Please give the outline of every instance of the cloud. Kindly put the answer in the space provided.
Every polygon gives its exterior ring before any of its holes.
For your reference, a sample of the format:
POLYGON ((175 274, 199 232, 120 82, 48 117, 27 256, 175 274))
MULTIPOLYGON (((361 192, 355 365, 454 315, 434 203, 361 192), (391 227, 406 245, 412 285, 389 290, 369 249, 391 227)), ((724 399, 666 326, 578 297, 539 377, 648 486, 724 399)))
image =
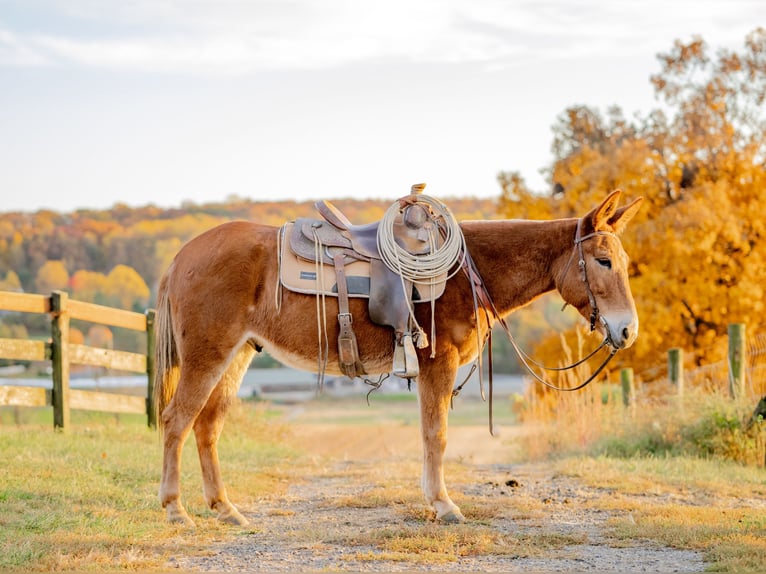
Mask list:
MULTIPOLYGON (((168 0, 140 0, 124 3, 105 3, 92 0, 44 1, 46 24, 37 28, 0 24, 0 66, 55 66, 202 74, 246 74, 269 69, 321 69, 359 62, 391 59, 421 63, 480 63, 497 68, 525 60, 586 58, 595 54, 626 53, 669 48, 667 37, 676 37, 691 29, 703 34, 743 13, 749 23, 765 12, 760 1, 697 2, 622 2, 534 0, 526 3, 497 0, 388 0, 384 2, 361 2, 334 0, 180 2, 168 0)), ((729 25, 730 35, 741 42, 742 30, 729 25)), ((26 0, 18 0, 17 12, 22 12, 26 0)))

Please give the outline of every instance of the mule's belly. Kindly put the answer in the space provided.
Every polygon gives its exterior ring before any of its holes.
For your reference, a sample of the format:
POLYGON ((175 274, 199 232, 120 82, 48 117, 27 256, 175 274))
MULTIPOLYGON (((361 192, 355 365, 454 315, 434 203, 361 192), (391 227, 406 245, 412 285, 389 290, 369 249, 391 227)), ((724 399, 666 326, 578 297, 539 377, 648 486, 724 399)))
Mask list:
MULTIPOLYGON (((268 342, 261 345, 272 357, 281 363, 294 368, 311 372, 318 372, 320 368, 316 354, 312 356, 308 356, 296 353, 271 342, 268 342)), ((368 374, 377 374, 390 372, 392 367, 392 357, 384 360, 373 360, 362 358, 363 365, 368 374)), ((337 360, 329 360, 324 370, 327 374, 336 375, 343 375, 337 360)), ((331 340, 330 345, 331 350, 335 350, 337 342, 331 340)), ((318 344, 316 349, 318 352, 318 344)))

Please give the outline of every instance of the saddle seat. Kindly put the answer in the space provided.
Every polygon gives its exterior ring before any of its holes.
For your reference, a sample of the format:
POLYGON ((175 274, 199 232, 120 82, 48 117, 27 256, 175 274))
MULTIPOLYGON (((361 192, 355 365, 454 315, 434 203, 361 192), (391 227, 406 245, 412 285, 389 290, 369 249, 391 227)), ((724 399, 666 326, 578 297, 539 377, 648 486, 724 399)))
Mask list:
MULTIPOLYGON (((315 207, 325 220, 302 218, 295 221, 289 241, 290 248, 296 255, 306 260, 333 266, 335 270, 339 311, 340 331, 338 345, 342 372, 351 378, 366 373, 360 360, 348 310, 348 284, 345 269, 347 264, 356 261, 367 261, 370 265, 368 313, 374 323, 393 327, 395 336, 393 373, 404 378, 414 378, 419 372, 415 343, 422 347, 428 344, 423 330, 413 333, 411 327, 411 305, 420 295, 415 285, 392 270, 384 263, 377 245, 381 221, 356 226, 329 200, 315 202, 315 207)), ((413 255, 428 254, 441 240, 437 225, 428 209, 417 202, 417 195, 426 184, 417 184, 412 188, 413 193, 398 200, 400 213, 394 219, 392 227, 393 239, 401 248, 413 255)), ((440 295, 444 286, 436 280, 437 290, 440 295)))
MULTIPOLYGON (((404 211, 400 221, 396 219, 392 225, 394 238, 398 245, 412 255, 422 255, 428 253, 430 247, 429 240, 432 226, 428 225, 430 218, 423 207, 416 205, 415 194, 399 199, 400 208, 404 211)), ((315 208, 330 225, 339 230, 341 235, 349 239, 354 250, 365 257, 380 258, 377 236, 379 231, 380 221, 362 225, 355 225, 333 204, 327 200, 315 202, 315 208)))

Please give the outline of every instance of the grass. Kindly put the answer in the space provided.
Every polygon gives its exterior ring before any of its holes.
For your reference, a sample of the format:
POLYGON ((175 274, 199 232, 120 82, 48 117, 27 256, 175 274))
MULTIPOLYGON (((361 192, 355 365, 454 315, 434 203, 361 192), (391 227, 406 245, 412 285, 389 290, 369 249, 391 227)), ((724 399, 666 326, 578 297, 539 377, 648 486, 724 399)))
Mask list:
MULTIPOLYGON (((185 504, 199 526, 193 532, 166 523, 157 499, 161 455, 158 434, 147 429, 143 418, 73 411, 70 433, 54 433, 49 410, 26 409, 18 426, 7 409, 0 412, 0 571, 65 571, 164 570, 171 555, 202 555, 213 543, 254 532, 219 524, 204 505, 196 451, 189 441, 184 453, 182 484, 185 504)), ((310 445, 300 444, 279 417, 296 407, 271 407, 264 403, 245 403, 233 409, 222 437, 220 458, 229 493, 233 501, 249 504, 265 499, 278 500, 297 476, 325 474, 368 486, 357 494, 327 498, 327 507, 372 512, 380 508, 393 508, 399 520, 337 540, 319 523, 300 541, 309 544, 343 544, 352 548, 345 559, 367 562, 387 560, 448 566, 462 557, 484 555, 540 556, 558 553, 587 540, 542 528, 527 532, 498 528, 498 520, 520 520, 553 511, 534 498, 514 498, 505 516, 493 497, 451 492, 470 523, 446 527, 433 523, 433 513, 423 502, 418 482, 420 457, 398 455, 382 465, 356 462, 339 468, 312 454, 310 445)), ((630 430, 625 418, 615 417, 600 400, 557 411, 559 423, 550 425, 542 439, 538 432, 522 433, 526 440, 546 440, 547 465, 604 493, 586 502, 613 515, 607 524, 613 546, 649 539, 663 545, 702 552, 710 571, 758 571, 766 561, 766 525, 763 502, 766 497, 765 470, 711 455, 700 456, 671 449, 657 451, 603 448, 603 439, 621 425, 630 430), (562 431, 562 423, 573 423, 568 432, 562 431), (558 439, 559 451, 548 448, 558 439)), ((355 428, 419 424, 415 395, 373 395, 369 407, 362 396, 335 402, 321 399, 305 407, 300 423, 312 429, 330 423, 349 427, 346 436, 353 436, 355 428)), ((629 439, 640 443, 641 428, 669 437, 685 437, 705 445, 713 444, 708 427, 687 409, 685 416, 697 430, 687 433, 681 419, 664 418, 668 411, 642 412, 629 439), (642 421, 661 420, 660 428, 642 421)), ((451 413, 451 425, 486 425, 486 403, 464 400, 451 413)), ((473 467, 463 460, 451 460, 445 471, 451 485, 472 485, 476 479, 473 467)), ((714 429, 728 429, 733 419, 721 409, 712 409, 726 416, 713 417, 714 429)), ((274 505, 268 516, 290 518, 291 512, 274 505)), ((514 416, 509 402, 497 408, 509 422, 514 416)))
POLYGON ((730 461, 679 456, 633 457, 629 459, 616 459, 608 457, 566 459, 557 463, 558 470, 594 486, 617 491, 617 497, 601 497, 595 504, 601 507, 623 510, 623 516, 612 520, 612 534, 619 540, 651 539, 670 547, 701 551, 705 556, 709 571, 728 572, 761 572, 766 561, 766 518, 763 501, 766 497, 766 474, 762 468, 750 467, 730 461))
MULTIPOLYGON (((311 411, 300 418, 304 422, 315 422, 352 425, 379 422, 395 423, 418 426, 420 417, 416 390, 411 392, 379 393, 373 392, 368 396, 369 405, 363 396, 354 396, 346 398, 339 398, 328 396, 321 396, 311 402, 311 411)), ((478 425, 486 425, 488 417, 488 403, 477 399, 458 396, 454 401, 449 414, 449 426, 478 425)), ((500 425, 509 425, 518 423, 511 401, 503 397, 495 397, 494 410, 494 422, 500 425)))
POLYGON ((448 528, 432 523, 420 525, 408 525, 393 527, 386 527, 355 538, 348 542, 357 546, 373 546, 375 550, 361 551, 350 556, 353 560, 372 561, 388 560, 427 564, 443 564, 457 561, 462 557, 488 555, 507 555, 519 558, 524 557, 540 556, 573 545, 581 544, 586 541, 585 535, 567 535, 547 533, 525 534, 504 534, 484 525, 468 524, 456 525, 448 528))
MULTIPOLYGON (((161 452, 157 433, 147 429, 144 421, 115 423, 113 416, 73 412, 73 425, 69 433, 55 432, 47 425, 0 426, 0 450, 3 462, 0 472, 0 571, 58 571, 149 570, 162 568, 171 552, 194 552, 216 538, 230 533, 231 529, 219 524, 206 509, 201 494, 201 483, 194 448, 185 448, 183 481, 187 508, 201 527, 196 531, 187 531, 164 522, 157 496, 161 452)), ((296 455, 285 445, 283 430, 279 426, 263 423, 257 410, 245 409, 234 413, 221 445, 222 465, 229 479, 229 491, 236 500, 246 499, 246 493, 271 494, 284 490, 288 482, 282 464, 296 455)), ((25 415, 36 419, 36 413, 25 415)))
POLYGON ((766 423, 750 420, 759 397, 744 397, 734 400, 723 394, 691 387, 682 399, 671 392, 638 397, 638 402, 626 407, 614 387, 592 385, 577 393, 530 393, 517 406, 520 417, 533 432, 525 433, 524 452, 528 458, 555 462, 559 471, 605 491, 590 504, 618 513, 610 524, 616 544, 629 544, 636 539, 650 539, 666 546, 703 552, 708 571, 760 572, 766 562, 766 521, 763 501, 766 497, 766 472, 763 467, 766 448, 766 423))

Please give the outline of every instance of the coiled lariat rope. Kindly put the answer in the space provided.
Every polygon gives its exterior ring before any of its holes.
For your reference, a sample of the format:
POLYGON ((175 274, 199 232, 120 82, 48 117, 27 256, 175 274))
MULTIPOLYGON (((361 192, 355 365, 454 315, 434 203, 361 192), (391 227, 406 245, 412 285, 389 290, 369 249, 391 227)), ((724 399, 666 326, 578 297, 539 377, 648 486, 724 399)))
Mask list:
MULTIPOLYGON (((377 234, 377 245, 381 258, 387 267, 399 275, 405 294, 410 317, 418 333, 422 336, 423 332, 415 317, 410 295, 406 293, 405 279, 417 285, 428 285, 431 289, 431 358, 435 358, 435 300, 432 293, 438 277, 445 275, 447 280, 460 270, 464 260, 466 251, 465 241, 462 230, 454 216, 447 206, 433 197, 420 193, 406 204, 395 202, 388 208, 380 222, 377 234), (394 236, 394 223, 404 210, 413 205, 420 205, 424 207, 434 225, 429 234, 429 252, 422 254, 412 254, 397 243, 394 236), (439 235, 444 241, 438 246, 439 235)), ((418 344, 420 348, 427 346, 429 342, 421 340, 418 344)))

